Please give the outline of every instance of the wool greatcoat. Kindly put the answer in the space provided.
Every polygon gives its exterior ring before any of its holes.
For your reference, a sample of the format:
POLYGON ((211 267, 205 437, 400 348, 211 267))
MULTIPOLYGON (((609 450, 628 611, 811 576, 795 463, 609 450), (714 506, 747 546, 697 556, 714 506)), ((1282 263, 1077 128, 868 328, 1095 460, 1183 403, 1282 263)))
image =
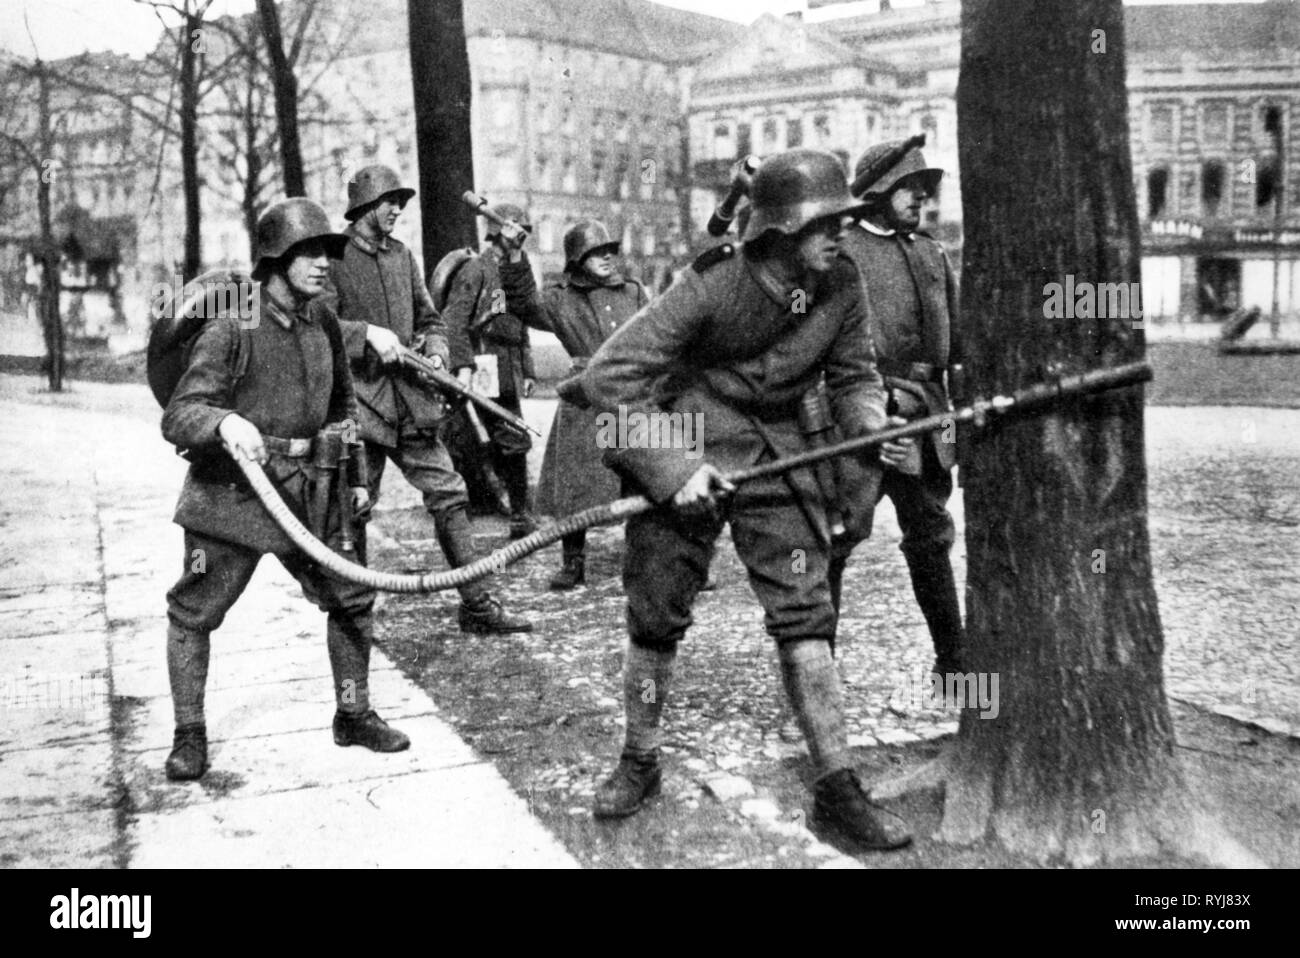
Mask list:
MULTIPOLYGON (((650 301, 642 284, 617 273, 601 285, 594 283, 581 271, 566 273, 563 279, 543 291, 540 310, 524 313, 525 320, 534 327, 555 334, 572 360, 571 374, 579 374, 602 343, 650 301)), ((540 513, 560 517, 616 499, 620 492, 620 477, 602 463, 603 450, 597 445, 598 412, 561 399, 558 403, 545 451, 538 485, 537 508, 540 513)))
POLYGON ((445 416, 445 406, 440 395, 419 383, 415 373, 401 366, 384 366, 366 345, 367 324, 391 330, 408 348, 420 336, 424 356, 440 356, 449 369, 474 363, 468 339, 449 330, 434 306, 412 252, 397 240, 389 236, 377 245, 360 236, 354 223, 345 230, 350 239, 341 260, 331 262, 328 285, 323 297, 338 317, 354 375, 360 414, 357 431, 363 440, 393 449, 399 445, 399 433, 434 429, 445 416))
MULTIPOLYGON (((699 449, 650 447, 643 443, 609 450, 605 459, 654 502, 666 503, 705 461, 725 472, 805 450, 797 419, 798 402, 824 372, 833 416, 844 437, 856 437, 885 423, 883 384, 875 366, 863 287, 853 263, 840 257, 827 273, 785 283, 734 244, 724 244, 703 254, 675 285, 617 330, 598 350, 577 383, 581 394, 601 412, 700 414, 704 439, 699 449)), ((742 485, 720 515, 700 520, 663 507, 631 518, 627 526, 624 577, 631 642, 650 648, 673 647, 690 627, 693 600, 704 583, 723 519, 730 523, 733 542, 765 611, 765 628, 777 642, 835 638, 836 617, 827 582, 829 535, 825 504, 808 469, 742 485)))

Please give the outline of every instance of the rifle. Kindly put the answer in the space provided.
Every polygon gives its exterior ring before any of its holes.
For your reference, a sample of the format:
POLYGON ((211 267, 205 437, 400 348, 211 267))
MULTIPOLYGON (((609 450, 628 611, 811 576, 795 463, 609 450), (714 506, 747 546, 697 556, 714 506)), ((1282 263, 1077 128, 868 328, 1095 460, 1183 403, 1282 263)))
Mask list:
POLYGON ((464 385, 455 377, 425 357, 406 347, 402 347, 400 353, 401 363, 430 380, 435 387, 470 402, 479 409, 501 420, 520 433, 532 432, 540 438, 541 433, 531 427, 522 419, 488 398, 480 395, 464 385))

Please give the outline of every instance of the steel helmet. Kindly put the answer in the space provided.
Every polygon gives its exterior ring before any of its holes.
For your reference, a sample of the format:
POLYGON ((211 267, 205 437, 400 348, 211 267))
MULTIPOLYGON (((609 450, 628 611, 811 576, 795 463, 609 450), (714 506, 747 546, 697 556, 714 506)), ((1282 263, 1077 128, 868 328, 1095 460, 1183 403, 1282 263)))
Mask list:
MULTIPOLYGON (((921 179, 927 192, 933 196, 944 174, 942 169, 927 166, 920 148, 916 147, 907 151, 899 162, 888 168, 858 195, 864 199, 874 199, 886 195, 904 179, 915 176, 921 179)), ((859 159, 855 167, 855 181, 865 171, 885 158, 889 152, 903 146, 904 140, 881 143, 867 149, 859 159)))
POLYGON ((396 172, 387 166, 377 164, 365 167, 355 173, 347 185, 348 205, 345 217, 348 221, 354 221, 364 214, 367 207, 388 195, 395 194, 400 205, 404 206, 415 194, 415 190, 402 185, 396 172))
POLYGON ((257 259, 254 269, 254 277, 261 280, 269 263, 283 256, 296 244, 318 238, 323 239, 327 254, 334 258, 340 258, 348 241, 348 236, 334 231, 324 210, 318 204, 308 199, 299 197, 284 200, 273 205, 262 215, 257 224, 257 259))
POLYGON ((827 216, 857 212, 862 205, 851 197, 843 164, 833 153, 810 149, 795 149, 767 157, 754 175, 750 195, 752 212, 741 238, 748 243, 772 229, 785 234, 794 234, 814 220, 827 216))
POLYGON ((607 251, 618 253, 621 245, 619 241, 612 240, 605 224, 598 220, 585 220, 577 223, 565 233, 563 245, 567 269, 578 267, 587 256, 594 253, 607 251))
MULTIPOLYGON (((528 233, 532 233, 532 225, 528 213, 522 208, 512 203, 502 203, 490 207, 491 211, 503 219, 514 222, 528 233)), ((500 234, 500 227, 494 222, 489 219, 486 231, 486 237, 492 237, 500 234)))

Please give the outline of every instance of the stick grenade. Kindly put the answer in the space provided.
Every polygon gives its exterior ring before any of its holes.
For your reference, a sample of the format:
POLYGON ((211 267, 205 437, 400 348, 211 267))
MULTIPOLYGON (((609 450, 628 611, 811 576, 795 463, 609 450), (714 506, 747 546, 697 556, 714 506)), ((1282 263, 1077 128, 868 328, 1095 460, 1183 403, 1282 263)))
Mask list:
POLYGON ((511 221, 500 216, 491 209, 486 199, 471 191, 465 191, 462 195, 462 200, 474 210, 476 214, 483 217, 492 223, 500 227, 511 225, 511 221))
POLYGON ((734 219, 737 207, 742 198, 748 195, 753 177, 761 162, 757 156, 747 155, 735 168, 728 193, 716 207, 707 225, 707 231, 711 236, 718 237, 724 236, 729 230, 734 219))

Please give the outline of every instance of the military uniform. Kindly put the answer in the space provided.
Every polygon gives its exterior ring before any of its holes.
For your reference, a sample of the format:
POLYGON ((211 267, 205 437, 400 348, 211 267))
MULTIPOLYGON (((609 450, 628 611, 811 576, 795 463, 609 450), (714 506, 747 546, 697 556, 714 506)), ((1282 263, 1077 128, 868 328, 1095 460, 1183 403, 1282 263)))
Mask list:
MULTIPOLYGON (((162 424, 164 438, 189 452, 192 460, 173 519, 185 529, 185 573, 168 594, 169 620, 191 631, 215 631, 247 584, 262 554, 274 553, 301 584, 308 598, 324 610, 350 616, 367 613, 375 598, 372 590, 332 577, 301 553, 273 520, 222 446, 216 428, 233 411, 261 430, 271 456, 265 472, 293 513, 310 528, 323 532, 332 545, 338 542, 339 516, 333 509, 327 517, 312 515, 310 507, 318 478, 305 451, 291 456, 288 440, 311 440, 326 423, 356 419, 357 407, 334 314, 317 301, 297 310, 263 294, 258 322, 246 331, 235 318, 211 320, 195 342, 189 365, 165 411, 162 424), (242 347, 250 350, 246 371, 236 384, 231 358, 242 347)), ((349 485, 365 486, 366 472, 364 460, 354 460, 349 485)))
MULTIPOLYGON (((961 341, 952 319, 957 315, 957 287, 950 263, 940 243, 921 233, 901 233, 864 221, 848 230, 841 246, 863 275, 872 307, 872 330, 880 369, 891 397, 891 412, 911 420, 952 410, 945 379, 947 369, 961 362, 961 341)), ((964 634, 949 553, 955 538, 955 525, 947 505, 953 489, 952 469, 956 461, 955 431, 938 430, 917 442, 919 455, 909 471, 889 467, 877 475, 878 483, 865 483, 850 491, 846 512, 851 518, 847 535, 834 544, 830 579, 837 606, 843 569, 853 548, 870 534, 870 518, 876 502, 887 494, 893 502, 903 537, 900 545, 907 561, 915 595, 928 624, 941 671, 956 670, 964 634)))
MULTIPOLYGON (((490 354, 496 357, 500 391, 496 402, 517 416, 522 416, 521 405, 525 379, 535 379, 527 325, 519 314, 534 307, 536 288, 526 255, 517 264, 503 260, 494 244, 488 243, 480 254, 466 261, 455 273, 442 311, 452 335, 471 345, 468 361, 458 356, 452 359, 452 369, 474 365, 474 354, 490 354)), ((506 485, 513 514, 522 517, 528 512, 528 481, 526 456, 532 446, 529 437, 494 418, 483 423, 492 441, 494 468, 506 485)))
POLYGON ((581 392, 599 411, 629 422, 627 434, 606 459, 659 507, 628 519, 624 571, 629 637, 623 680, 625 743, 618 767, 596 790, 594 813, 601 818, 633 814, 660 789, 660 722, 678 644, 691 624, 693 602, 704 583, 724 521, 764 612, 766 632, 776 641, 784 688, 804 736, 815 773, 813 823, 862 847, 891 850, 911 841, 904 822, 870 802, 852 770, 838 674, 830 652, 838 620, 827 581, 830 539, 826 502, 814 471, 803 469, 727 487, 725 473, 805 451, 799 415, 806 395, 824 381, 831 417, 848 438, 878 429, 887 421, 881 379, 875 367, 862 282, 852 262, 837 253, 836 240, 852 204, 842 166, 833 153, 797 149, 767 158, 752 182, 753 213, 746 226, 744 248, 725 243, 701 256, 677 283, 612 335, 599 349, 578 381, 581 392), (632 416, 662 422, 679 425, 673 442, 633 440, 632 416), (693 443, 683 442, 687 421, 698 424, 693 443))
MULTIPOLYGON (((570 273, 542 293, 540 312, 530 313, 528 318, 538 328, 556 335, 572 361, 572 374, 579 374, 602 343, 650 301, 645 289, 638 281, 617 274, 604 284, 596 284, 583 273, 570 273)), ((563 516, 610 501, 620 493, 619 476, 602 464, 603 451, 595 444, 598 430, 597 412, 563 400, 559 401, 548 438, 538 486, 537 509, 544 514, 563 516)))
MULTIPOLYGON (((785 286, 729 244, 703 256, 680 281, 602 345, 581 379, 584 391, 600 410, 648 413, 660 410, 702 417, 704 459, 726 472, 805 450, 797 419, 798 402, 825 367, 835 419, 847 437, 881 427, 885 418, 881 380, 874 367, 865 306, 855 269, 843 259, 810 290, 806 315, 792 311, 794 288, 785 286)), ((834 637, 836 620, 826 583, 829 535, 824 505, 813 475, 807 470, 743 485, 726 512, 735 545, 765 611, 765 627, 776 641, 834 637), (804 563, 791 565, 797 549, 804 563)), ((691 603, 705 580, 722 519, 687 519, 669 510, 656 510, 628 521, 624 581, 632 643, 652 647, 675 646, 691 623, 691 603)), ((685 449, 624 448, 607 453, 607 461, 656 502, 668 500, 702 464, 685 449)))
POLYGON ((433 306, 414 257, 404 245, 389 236, 377 243, 362 237, 354 224, 345 231, 350 240, 341 260, 332 265, 326 298, 337 311, 347 353, 353 368, 360 414, 357 431, 365 444, 370 465, 372 498, 376 498, 386 459, 392 459, 423 496, 426 506, 435 514, 463 507, 467 501, 464 482, 451 466, 449 457, 436 436, 447 409, 440 395, 420 383, 415 374, 402 367, 384 367, 372 350, 367 352, 366 327, 371 324, 393 331, 405 347, 420 342, 424 356, 438 357, 449 366, 472 361, 468 340, 449 338, 447 327, 433 306))

